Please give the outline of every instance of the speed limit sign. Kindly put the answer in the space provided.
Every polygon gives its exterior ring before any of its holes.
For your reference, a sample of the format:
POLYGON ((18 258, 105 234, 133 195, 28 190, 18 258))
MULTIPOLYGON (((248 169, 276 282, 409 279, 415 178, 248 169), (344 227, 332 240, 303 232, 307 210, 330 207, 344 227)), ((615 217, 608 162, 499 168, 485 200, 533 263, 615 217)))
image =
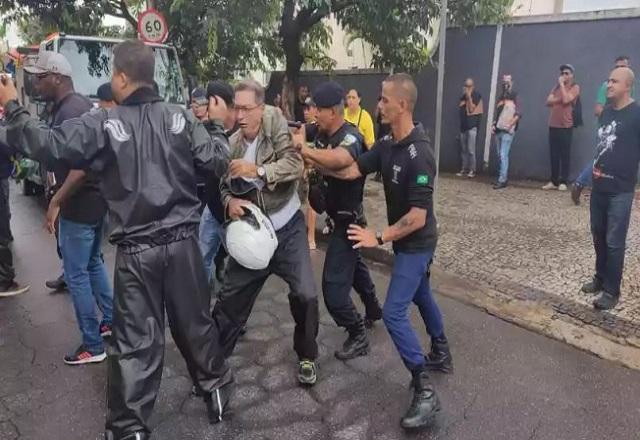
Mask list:
POLYGON ((138 33, 144 41, 152 43, 161 43, 166 40, 168 33, 168 27, 166 21, 160 12, 150 8, 138 16, 138 33))

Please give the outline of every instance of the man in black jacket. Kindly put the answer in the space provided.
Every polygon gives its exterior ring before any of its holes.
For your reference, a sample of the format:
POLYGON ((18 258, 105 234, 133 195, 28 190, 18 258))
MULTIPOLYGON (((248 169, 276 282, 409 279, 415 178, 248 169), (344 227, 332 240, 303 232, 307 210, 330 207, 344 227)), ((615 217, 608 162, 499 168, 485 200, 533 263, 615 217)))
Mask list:
MULTIPOLYGON (((155 62, 152 50, 139 41, 125 41, 114 48, 112 88, 115 99, 120 105, 110 110, 96 110, 50 129, 28 114, 17 101, 17 93, 13 85, 4 79, 0 86, 0 104, 7 110, 7 129, 0 129, 0 139, 35 159, 66 162, 72 168, 79 167, 99 177, 101 191, 108 204, 111 230, 110 241, 117 246, 114 289, 114 315, 112 345, 109 357, 108 402, 106 438, 119 440, 148 439, 150 434, 148 422, 160 385, 164 352, 164 315, 166 310, 173 338, 186 361, 189 374, 203 392, 210 421, 214 423, 221 420, 230 393, 231 374, 219 345, 218 327, 208 314, 209 292, 197 239, 200 203, 197 196, 194 167, 221 176, 228 166, 227 141, 220 123, 211 122, 210 132, 183 107, 165 103, 152 88, 155 62)), ((216 105, 210 106, 211 119, 219 119, 227 108, 219 98, 216 105)))

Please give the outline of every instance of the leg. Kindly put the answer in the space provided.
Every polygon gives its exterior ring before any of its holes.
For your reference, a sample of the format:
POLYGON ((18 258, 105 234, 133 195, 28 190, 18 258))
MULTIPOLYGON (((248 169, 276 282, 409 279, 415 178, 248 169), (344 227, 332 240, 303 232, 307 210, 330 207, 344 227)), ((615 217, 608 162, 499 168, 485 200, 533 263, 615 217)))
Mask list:
POLYGON ((109 279, 107 269, 102 256, 101 247, 103 228, 103 221, 100 221, 95 227, 94 231, 95 235, 88 266, 91 288, 96 301, 103 315, 102 324, 112 325, 113 307, 113 291, 109 279))
POLYGON ((559 186, 560 162, 560 154, 561 142, 559 138, 559 129, 555 128, 550 128, 549 131, 550 158, 551 170, 551 181, 555 186, 559 186))
POLYGON ((212 279, 212 277, 214 266, 214 259, 220 246, 221 240, 219 231, 220 225, 210 211, 208 207, 205 206, 201 218, 199 230, 199 243, 200 249, 204 262, 204 266, 208 280, 212 279))
POLYGON ((468 131, 467 147, 469 172, 476 173, 476 149, 477 127, 475 127, 468 131))
POLYGON ((411 326, 408 315, 408 308, 415 296, 424 274, 428 262, 431 258, 430 254, 413 254, 397 253, 395 259, 387 297, 383 309, 383 319, 391 337, 406 367, 412 372, 419 371, 424 368, 425 358, 419 340, 411 326))
POLYGON ((608 199, 606 194, 593 191, 591 195, 590 206, 590 219, 594 248, 596 256, 595 271, 595 278, 598 283, 603 284, 606 275, 607 261, 607 247, 606 236, 608 227, 607 224, 608 199))
POLYGON ((212 315, 217 325, 220 335, 220 343, 224 351, 225 358, 231 356, 241 331, 249 317, 257 296, 262 288, 270 273, 269 269, 256 271, 245 268, 236 262, 233 258, 229 257, 228 263, 222 287, 212 315))
POLYGON ((366 325, 371 325, 374 321, 382 318, 382 311, 376 293, 376 289, 370 274, 369 269, 362 256, 361 252, 357 252, 356 265, 353 280, 353 287, 360 298, 365 307, 365 321, 371 321, 366 325))
POLYGON ((166 309, 171 332, 177 346, 185 360, 193 380, 203 391, 211 393, 232 380, 225 360, 216 323, 209 314, 210 295, 197 240, 192 238, 168 244, 165 260, 164 278, 166 309))
POLYGON ((592 181, 593 165, 590 161, 583 169, 576 180, 576 184, 582 187, 589 187, 592 185, 592 181))
POLYGON ((11 287, 14 281, 15 273, 14 269, 13 264, 12 252, 8 244, 0 243, 0 291, 3 291, 8 288, 11 287))
POLYGON ((294 332, 294 349, 300 359, 315 360, 318 354, 318 349, 316 339, 318 333, 319 319, 318 301, 305 228, 304 217, 300 211, 286 225, 277 232, 279 244, 272 261, 273 272, 286 281, 290 288, 289 299, 291 312, 296 324, 294 332))
POLYGON ((570 169, 570 163, 572 135, 573 129, 571 128, 567 128, 565 129, 561 129, 561 133, 560 164, 561 164, 560 168, 559 183, 566 185, 570 169))
POLYGON ((8 179, 0 179, 0 241, 6 244, 10 243, 13 239, 10 226, 10 221, 11 215, 10 211, 9 190, 10 187, 8 179))
POLYGON ((511 145, 514 136, 508 133, 503 133, 501 137, 501 150, 500 154, 501 162, 500 172, 499 183, 506 183, 508 180, 509 156, 511 145))
POLYGON ((307 222, 307 238, 311 249, 315 249, 316 244, 315 239, 316 218, 317 216, 315 212, 312 207, 308 204, 306 210, 307 214, 306 218, 307 222))
POLYGON ((634 192, 611 195, 609 197, 608 209, 606 213, 607 218, 606 239, 606 250, 607 256, 606 263, 605 276, 603 282, 605 291, 616 297, 620 297, 620 286, 623 274, 626 240, 629 225, 634 192))
POLYGON ((103 343, 100 333, 96 310, 96 301, 92 291, 88 268, 96 237, 93 225, 77 223, 61 218, 59 223, 60 229, 60 246, 63 256, 63 262, 66 282, 73 301, 79 328, 82 334, 84 348, 93 354, 104 353, 103 343))
POLYGON ((428 263, 415 295, 413 302, 417 305, 422 318, 428 333, 432 339, 436 339, 444 337, 444 329, 442 315, 431 289, 430 284, 430 269, 431 259, 428 263))
POLYGON ((113 332, 109 356, 108 383, 107 393, 108 405, 106 428, 118 439, 136 431, 150 432, 148 421, 154 406, 160 384, 164 357, 164 342, 163 271, 164 247, 155 247, 133 255, 124 254, 121 249, 117 250, 114 278, 114 309, 113 332))
POLYGON ((465 172, 468 171, 468 158, 467 149, 468 135, 468 131, 464 131, 460 133, 461 162, 461 172, 465 172))

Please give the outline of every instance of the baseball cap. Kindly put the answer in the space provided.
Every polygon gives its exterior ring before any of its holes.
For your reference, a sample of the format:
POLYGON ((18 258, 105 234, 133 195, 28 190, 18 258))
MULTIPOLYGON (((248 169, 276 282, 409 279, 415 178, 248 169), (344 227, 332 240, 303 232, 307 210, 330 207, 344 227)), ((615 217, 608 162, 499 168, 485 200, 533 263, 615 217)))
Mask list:
POLYGON ((205 104, 208 102, 205 90, 201 87, 197 87, 192 90, 190 97, 191 95, 191 100, 195 100, 198 104, 205 104))
POLYGON ((316 87, 313 93, 313 100, 318 108, 328 108, 333 107, 344 101, 345 95, 345 91, 341 85, 334 81, 329 81, 322 83, 316 87))
POLYGON ((562 64, 559 68, 560 72, 561 71, 565 69, 566 69, 570 70, 573 73, 575 73, 575 69, 573 65, 569 64, 562 64))
POLYGON ((209 82, 207 86, 207 98, 215 96, 222 98, 226 105, 229 106, 233 105, 234 99, 234 91, 230 84, 222 80, 215 80, 209 82))
POLYGON ((104 101, 112 101, 114 100, 110 83, 105 83, 100 86, 99 87, 97 91, 97 96, 99 100, 104 101))
POLYGON ((58 74, 63 76, 72 77, 72 69, 67 59, 62 54, 51 51, 44 51, 40 50, 36 63, 34 65, 26 66, 23 69, 29 73, 36 74, 49 73, 58 74))

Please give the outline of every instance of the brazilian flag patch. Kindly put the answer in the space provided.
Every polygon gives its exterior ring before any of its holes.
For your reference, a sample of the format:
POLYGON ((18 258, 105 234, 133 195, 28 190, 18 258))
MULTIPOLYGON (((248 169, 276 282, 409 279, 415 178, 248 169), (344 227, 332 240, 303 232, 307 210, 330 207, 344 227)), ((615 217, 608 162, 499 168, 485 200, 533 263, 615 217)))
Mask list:
POLYGON ((418 175, 416 180, 416 184, 421 186, 425 186, 429 184, 429 177, 430 176, 422 174, 424 175, 418 175))

